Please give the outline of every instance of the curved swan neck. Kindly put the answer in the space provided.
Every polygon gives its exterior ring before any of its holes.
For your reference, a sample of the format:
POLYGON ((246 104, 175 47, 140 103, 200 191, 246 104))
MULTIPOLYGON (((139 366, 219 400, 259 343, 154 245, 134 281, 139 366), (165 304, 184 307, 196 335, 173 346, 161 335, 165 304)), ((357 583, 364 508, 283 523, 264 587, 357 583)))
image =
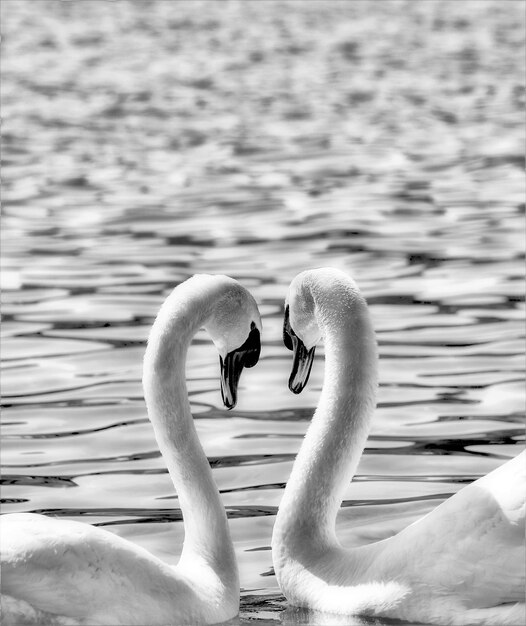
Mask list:
POLYGON ((319 297, 313 288, 315 318, 325 342, 325 367, 324 382, 319 402, 292 471, 278 514, 275 533, 288 535, 287 541, 291 542, 295 536, 304 543, 310 537, 322 549, 335 544, 335 520, 346 488, 355 472, 366 441, 376 401, 377 373, 377 354, 375 338, 366 303, 357 290, 332 303, 327 298, 319 297))
POLYGON ((143 388, 149 416, 152 423, 158 444, 177 493, 185 525, 185 538, 181 560, 201 558, 224 575, 230 570, 235 577, 237 570, 226 515, 205 454, 198 439, 189 404, 185 376, 185 369, 188 347, 197 330, 204 325, 213 313, 213 304, 219 294, 207 296, 190 280, 175 289, 162 306, 151 330, 145 355, 143 371, 143 388))

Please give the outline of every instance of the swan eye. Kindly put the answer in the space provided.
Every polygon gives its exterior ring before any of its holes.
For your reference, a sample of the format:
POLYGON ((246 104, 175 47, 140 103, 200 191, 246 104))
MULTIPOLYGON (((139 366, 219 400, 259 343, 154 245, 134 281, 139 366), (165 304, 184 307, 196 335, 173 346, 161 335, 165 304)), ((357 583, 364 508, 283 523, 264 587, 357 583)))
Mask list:
POLYGON ((296 336, 291 327, 290 323, 289 314, 289 306, 287 305, 285 309, 284 319, 283 334, 283 341, 286 348, 292 351, 294 349, 292 337, 296 336))

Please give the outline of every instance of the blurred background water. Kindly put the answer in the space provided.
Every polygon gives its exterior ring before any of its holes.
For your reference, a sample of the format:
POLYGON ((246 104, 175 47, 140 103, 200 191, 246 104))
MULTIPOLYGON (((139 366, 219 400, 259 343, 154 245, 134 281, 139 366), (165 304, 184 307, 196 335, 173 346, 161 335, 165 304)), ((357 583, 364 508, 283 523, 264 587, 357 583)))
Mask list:
POLYGON ((140 379, 144 344, 156 311, 173 286, 196 272, 228 273, 249 288, 261 306, 264 328, 261 364, 243 374, 237 408, 227 413, 220 402, 218 356, 206 335, 199 334, 190 352, 186 373, 196 425, 227 510, 241 570, 243 620, 302 622, 310 617, 285 608, 273 572, 269 544, 275 512, 323 382, 323 350, 319 350, 308 388, 297 398, 286 389, 291 360, 281 341, 283 301, 289 281, 304 268, 330 265, 342 268, 357 280, 368 300, 378 334, 381 384, 378 410, 357 477, 347 490, 337 529, 343 544, 353 546, 387 537, 522 449, 524 398, 524 3, 515 0, 415 1, 107 1, 2 0, 3 72, 2 378, 2 512, 35 511, 101 525, 141 545, 172 564, 178 560, 183 534, 180 509, 145 412, 140 379))

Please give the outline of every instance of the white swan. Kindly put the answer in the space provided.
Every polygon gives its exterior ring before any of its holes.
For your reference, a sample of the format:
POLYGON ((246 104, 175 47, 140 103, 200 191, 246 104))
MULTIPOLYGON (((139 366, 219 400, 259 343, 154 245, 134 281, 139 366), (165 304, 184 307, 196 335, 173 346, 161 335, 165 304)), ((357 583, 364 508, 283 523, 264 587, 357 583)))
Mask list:
POLYGON ((461 490, 424 517, 390 538, 353 549, 345 549, 338 543, 335 533, 335 521, 344 491, 355 471, 366 441, 374 408, 377 383, 377 354, 375 337, 366 303, 355 283, 343 272, 328 267, 301 273, 292 282, 287 296, 284 335, 285 344, 295 353, 289 388, 298 394, 307 382, 316 343, 322 336, 326 347, 324 384, 319 403, 295 463, 281 502, 273 532, 272 551, 276 575, 281 588, 291 605, 333 614, 378 616, 443 625, 487 624, 491 626, 526 624, 524 604, 525 563, 524 538, 525 524, 526 456, 522 453, 489 474, 461 490))
POLYGON ((177 492, 185 524, 185 538, 181 558, 176 568, 169 566, 144 549, 109 532, 83 523, 53 519, 37 514, 13 514, 2 516, 1 541, 2 593, 8 595, 4 602, 4 624, 22 624, 31 612, 37 622, 97 625, 215 624, 236 617, 239 606, 239 585, 237 565, 224 509, 208 462, 197 436, 190 409, 185 381, 185 364, 188 345, 201 325, 209 332, 220 354, 223 403, 229 408, 235 405, 237 385, 242 368, 256 365, 259 357, 261 321, 255 300, 238 282, 226 276, 197 275, 176 287, 162 306, 151 330, 144 360, 143 383, 148 412, 158 444, 177 492))

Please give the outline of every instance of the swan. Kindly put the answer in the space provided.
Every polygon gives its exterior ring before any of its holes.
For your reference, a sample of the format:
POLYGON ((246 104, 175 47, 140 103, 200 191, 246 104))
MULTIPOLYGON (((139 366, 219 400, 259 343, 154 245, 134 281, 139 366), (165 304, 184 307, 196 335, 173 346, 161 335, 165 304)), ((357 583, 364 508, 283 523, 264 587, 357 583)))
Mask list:
POLYGON ((102 625, 217 624, 238 615, 240 590, 237 565, 225 513, 205 454, 199 442, 190 409, 185 378, 185 360, 191 339, 201 326, 208 331, 220 355, 222 398, 228 408, 235 406, 238 381, 243 367, 253 367, 259 359, 261 320, 254 298, 235 279, 218 275, 195 275, 175 288, 161 307, 150 332, 143 367, 143 387, 148 412, 159 447, 178 495, 185 524, 185 539, 179 563, 173 568, 140 547, 112 533, 84 523, 55 519, 31 513, 3 515, 1 522, 1 555, 4 622, 19 625, 30 615, 39 623, 102 625))
POLYGON ((290 605, 328 614, 378 616, 414 622, 445 625, 521 625, 526 624, 524 598, 525 570, 525 527, 526 451, 455 494, 431 512, 392 537, 367 545, 346 549, 339 544, 335 532, 335 520, 345 489, 355 472, 367 438, 374 409, 377 384, 377 352, 375 335, 366 303, 354 281, 343 272, 332 268, 303 271, 291 283, 285 303, 284 343, 293 353, 293 366, 288 388, 295 393, 300 393, 308 380, 316 344, 322 337, 325 343, 325 378, 318 406, 296 459, 277 514, 272 539, 272 554, 277 580, 290 605))

